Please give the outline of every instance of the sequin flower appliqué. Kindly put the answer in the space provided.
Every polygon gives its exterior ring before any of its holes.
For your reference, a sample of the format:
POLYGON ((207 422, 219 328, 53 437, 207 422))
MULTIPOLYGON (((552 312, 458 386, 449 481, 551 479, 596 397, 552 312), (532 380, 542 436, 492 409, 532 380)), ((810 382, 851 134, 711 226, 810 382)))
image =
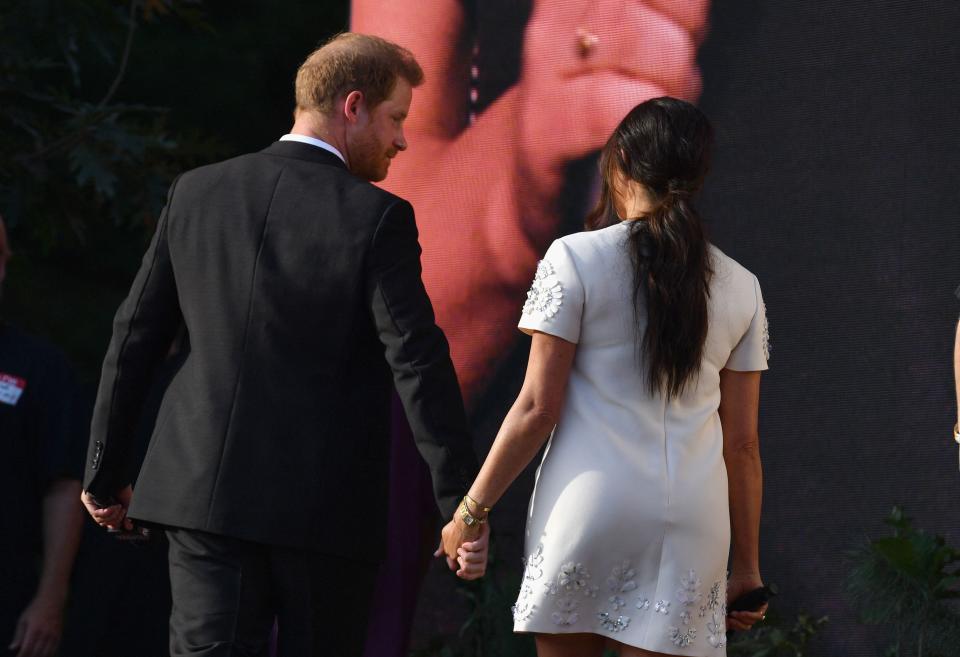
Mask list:
POLYGON ((545 259, 538 264, 534 280, 530 289, 527 294, 527 298, 522 310, 523 314, 532 315, 538 313, 546 319, 551 319, 556 315, 562 304, 563 288, 551 263, 545 259))

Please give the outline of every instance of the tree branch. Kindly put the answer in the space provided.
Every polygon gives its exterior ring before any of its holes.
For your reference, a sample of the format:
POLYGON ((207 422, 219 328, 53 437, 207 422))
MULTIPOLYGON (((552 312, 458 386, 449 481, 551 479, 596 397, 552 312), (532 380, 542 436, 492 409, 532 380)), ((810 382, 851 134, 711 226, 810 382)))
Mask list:
POLYGON ((136 16, 136 10, 142 0, 131 0, 128 19, 128 30, 119 68, 115 77, 111 85, 103 99, 97 104, 97 109, 103 109, 112 98, 116 92, 126 72, 132 47, 134 33, 137 27, 136 16))
MULTIPOLYGON (((132 47, 134 34, 137 26, 136 17, 136 11, 142 0, 131 0, 129 9, 127 33, 119 67, 115 77, 103 98, 98 103, 93 113, 95 115, 103 110, 114 96, 125 76, 132 47)), ((89 123, 68 134, 29 154, 16 158, 25 164, 40 159, 66 145, 70 145, 83 137, 93 124, 89 123)))

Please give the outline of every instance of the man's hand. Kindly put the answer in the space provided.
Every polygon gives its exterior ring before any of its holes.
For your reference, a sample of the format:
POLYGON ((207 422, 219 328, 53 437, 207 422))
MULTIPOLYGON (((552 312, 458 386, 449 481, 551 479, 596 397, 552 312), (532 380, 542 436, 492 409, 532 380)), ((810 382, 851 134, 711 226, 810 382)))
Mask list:
POLYGON ((86 509, 93 519, 99 526, 109 529, 116 530, 120 529, 130 531, 133 527, 132 521, 127 518, 126 514, 133 494, 132 487, 128 485, 116 494, 115 499, 117 503, 101 509, 96 503, 93 496, 86 491, 81 493, 81 501, 86 509))
MULTIPOLYGON (((742 595, 750 591, 763 586, 762 579, 758 573, 739 575, 735 573, 727 581, 727 595, 728 605, 742 595)), ((728 630, 746 631, 765 617, 768 605, 764 604, 761 608, 755 611, 734 611, 729 613, 727 617, 727 626, 728 630)))
POLYGON ((18 621, 12 642, 8 646, 9 651, 16 651, 17 657, 51 657, 56 654, 62 633, 63 611, 63 601, 42 597, 37 595, 22 613, 18 621))
POLYGON ((442 530, 440 544, 434 556, 439 558, 445 556, 448 566, 452 571, 456 571, 457 576, 469 580, 476 579, 482 576, 485 572, 488 555, 489 539, 489 523, 484 523, 476 527, 468 527, 456 513, 454 517, 442 530))

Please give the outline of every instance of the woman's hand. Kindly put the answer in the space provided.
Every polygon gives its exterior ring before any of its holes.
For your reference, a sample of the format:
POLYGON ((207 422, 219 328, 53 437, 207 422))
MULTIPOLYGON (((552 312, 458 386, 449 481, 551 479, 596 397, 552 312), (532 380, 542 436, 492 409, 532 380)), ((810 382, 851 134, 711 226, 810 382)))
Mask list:
MULTIPOLYGON (((727 582, 727 604, 729 605, 739 597, 755 589, 763 587, 763 582, 758 572, 742 574, 733 573, 727 582)), ((768 607, 765 603, 761 608, 755 611, 737 611, 729 612, 727 618, 727 626, 728 630, 747 631, 756 623, 764 619, 768 607)))
POLYGON ((457 576, 467 580, 478 579, 485 574, 489 553, 489 522, 481 524, 479 537, 475 541, 464 543, 457 551, 460 568, 457 572, 457 576))
POLYGON ((469 580, 476 579, 482 576, 485 572, 488 557, 489 537, 489 523, 485 522, 478 526, 468 527, 463 521, 459 514, 455 514, 453 519, 442 529, 440 544, 434 554, 435 558, 445 557, 450 571, 456 571, 457 576, 469 580))

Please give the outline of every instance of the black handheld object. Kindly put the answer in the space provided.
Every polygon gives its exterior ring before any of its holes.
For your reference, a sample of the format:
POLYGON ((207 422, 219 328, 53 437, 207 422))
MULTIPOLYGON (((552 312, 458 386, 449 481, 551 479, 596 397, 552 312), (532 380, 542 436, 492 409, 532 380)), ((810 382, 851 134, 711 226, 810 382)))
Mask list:
POLYGON ((728 612, 739 611, 756 611, 771 599, 777 595, 778 590, 775 584, 754 589, 743 594, 733 601, 728 606, 728 612))
MULTIPOLYGON (((132 529, 118 528, 107 528, 108 533, 115 536, 119 540, 137 542, 145 541, 150 539, 151 533, 150 529, 133 524, 132 529)), ((96 497, 90 494, 90 499, 98 509, 103 509, 120 503, 112 497, 104 499, 96 497)))
MULTIPOLYGON (((727 613, 738 611, 756 611, 778 594, 778 587, 774 584, 757 588, 743 594, 731 602, 727 608, 727 613)), ((735 630, 727 630, 727 637, 731 637, 735 632, 735 630)))

